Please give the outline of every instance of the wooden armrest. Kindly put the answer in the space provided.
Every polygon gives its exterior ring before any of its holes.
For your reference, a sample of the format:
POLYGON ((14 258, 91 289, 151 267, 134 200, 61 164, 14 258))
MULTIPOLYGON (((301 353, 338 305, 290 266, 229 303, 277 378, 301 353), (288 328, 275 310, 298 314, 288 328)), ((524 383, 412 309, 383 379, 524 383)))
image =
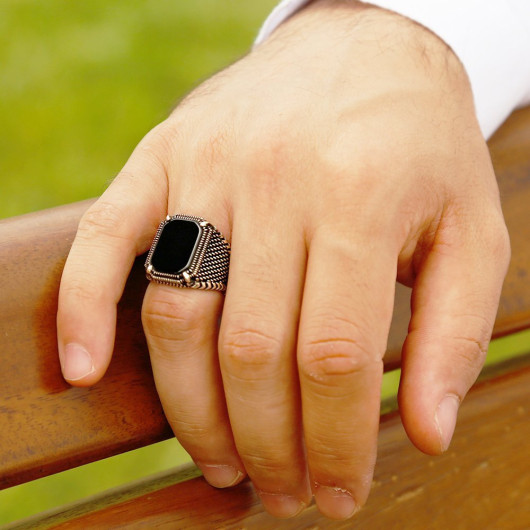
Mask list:
POLYGON ((530 354, 490 373, 486 379, 474 387, 460 408, 458 425, 449 451, 440 457, 429 457, 419 452, 408 440, 396 412, 382 416, 377 461, 369 502, 352 521, 332 521, 323 517, 313 504, 295 519, 280 522, 265 512, 248 480, 231 489, 219 490, 208 485, 191 465, 139 482, 132 486, 116 489, 70 507, 35 517, 9 528, 15 529, 49 527, 56 529, 145 528, 187 529, 192 528, 255 529, 345 528, 367 529, 380 528, 440 529, 459 528, 530 528, 530 462, 527 449, 530 436, 530 354))
MULTIPOLYGON (((85 202, 0 221, 0 313, 0 361, 3 373, 0 397, 0 487, 10 486, 161 440, 172 435, 164 418, 152 380, 148 355, 140 321, 141 300, 146 287, 141 258, 136 262, 119 308, 117 337, 114 356, 107 374, 101 382, 89 389, 70 388, 62 378, 57 357, 55 323, 58 286, 63 265, 79 219, 89 204, 85 202)), ((489 144, 499 179, 506 218, 512 238, 513 260, 504 288, 495 330, 496 335, 507 334, 530 326, 530 214, 530 107, 515 113, 489 144)), ((401 346, 408 324, 408 289, 399 288, 386 362, 387 368, 398 365, 401 346)))

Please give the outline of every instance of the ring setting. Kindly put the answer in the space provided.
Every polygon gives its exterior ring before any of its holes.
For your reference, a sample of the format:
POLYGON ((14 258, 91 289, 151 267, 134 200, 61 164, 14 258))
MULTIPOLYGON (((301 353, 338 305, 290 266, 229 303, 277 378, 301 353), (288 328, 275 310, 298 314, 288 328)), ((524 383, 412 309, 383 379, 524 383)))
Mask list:
POLYGON ((185 288, 225 291, 228 278, 230 255, 230 245, 218 230, 211 223, 200 217, 177 214, 172 216, 168 216, 160 224, 146 259, 145 266, 147 279, 158 283, 185 288))

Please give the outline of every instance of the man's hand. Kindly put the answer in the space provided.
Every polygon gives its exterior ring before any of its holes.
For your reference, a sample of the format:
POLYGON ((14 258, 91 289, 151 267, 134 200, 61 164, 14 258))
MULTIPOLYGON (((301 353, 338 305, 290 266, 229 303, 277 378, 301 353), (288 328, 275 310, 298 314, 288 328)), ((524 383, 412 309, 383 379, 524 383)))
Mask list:
POLYGON ((212 485, 226 488, 248 473, 268 511, 283 518, 295 514, 314 497, 323 514, 336 518, 350 517, 368 497, 376 455, 382 364, 391 317, 396 279, 413 286, 413 314, 403 356, 399 403, 404 424, 411 441, 424 452, 437 455, 449 447, 459 405, 483 364, 509 256, 509 244, 488 151, 477 124, 468 80, 454 54, 430 32, 399 16, 358 3, 325 0, 315 2, 284 24, 266 43, 195 90, 170 117, 144 138, 111 186, 83 218, 64 271, 58 315, 59 348, 64 377, 75 385, 92 385, 103 376, 113 351, 117 304, 134 258, 148 249, 158 224, 169 212, 203 216, 232 241, 231 269, 226 297, 216 292, 188 290, 150 284, 144 301, 143 321, 159 396, 172 429, 212 485))

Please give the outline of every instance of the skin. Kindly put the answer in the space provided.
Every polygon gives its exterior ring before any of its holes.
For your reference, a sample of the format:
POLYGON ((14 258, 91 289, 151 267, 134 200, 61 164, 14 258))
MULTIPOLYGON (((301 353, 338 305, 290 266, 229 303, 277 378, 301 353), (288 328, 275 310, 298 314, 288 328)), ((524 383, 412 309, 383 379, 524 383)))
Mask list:
POLYGON ((143 139, 113 183, 83 218, 63 274, 58 311, 59 352, 65 378, 76 386, 92 385, 102 377, 110 361, 115 333, 116 306, 135 256, 148 250, 158 224, 167 214, 182 213, 207 217, 233 244, 227 295, 150 284, 144 299, 143 320, 159 395, 172 429, 213 486, 228 487, 249 474, 267 510, 278 517, 294 516, 314 497, 321 513, 336 519, 351 517, 368 498, 376 455, 381 377, 396 280, 413 286, 413 313, 403 352, 399 402, 403 424, 413 444, 433 456, 448 449, 459 406, 483 364, 510 255, 509 243, 487 147, 477 124, 470 87, 463 68, 450 49, 427 30, 395 14, 357 2, 321 0, 301 11, 246 57, 196 88, 174 112, 143 139))

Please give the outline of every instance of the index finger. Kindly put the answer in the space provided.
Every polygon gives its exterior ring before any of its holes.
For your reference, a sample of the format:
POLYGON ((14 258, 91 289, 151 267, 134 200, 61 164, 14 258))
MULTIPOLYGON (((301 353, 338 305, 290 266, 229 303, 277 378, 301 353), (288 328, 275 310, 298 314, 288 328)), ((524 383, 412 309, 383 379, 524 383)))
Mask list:
POLYGON ((110 361, 114 344, 117 304, 121 296, 135 257, 147 250, 159 222, 167 214, 167 182, 166 173, 160 158, 153 155, 157 147, 158 133, 154 129, 138 146, 120 173, 101 197, 82 217, 80 224, 63 272, 59 295, 57 322, 59 353, 63 375, 70 383, 81 386, 91 385, 102 377, 110 361))

